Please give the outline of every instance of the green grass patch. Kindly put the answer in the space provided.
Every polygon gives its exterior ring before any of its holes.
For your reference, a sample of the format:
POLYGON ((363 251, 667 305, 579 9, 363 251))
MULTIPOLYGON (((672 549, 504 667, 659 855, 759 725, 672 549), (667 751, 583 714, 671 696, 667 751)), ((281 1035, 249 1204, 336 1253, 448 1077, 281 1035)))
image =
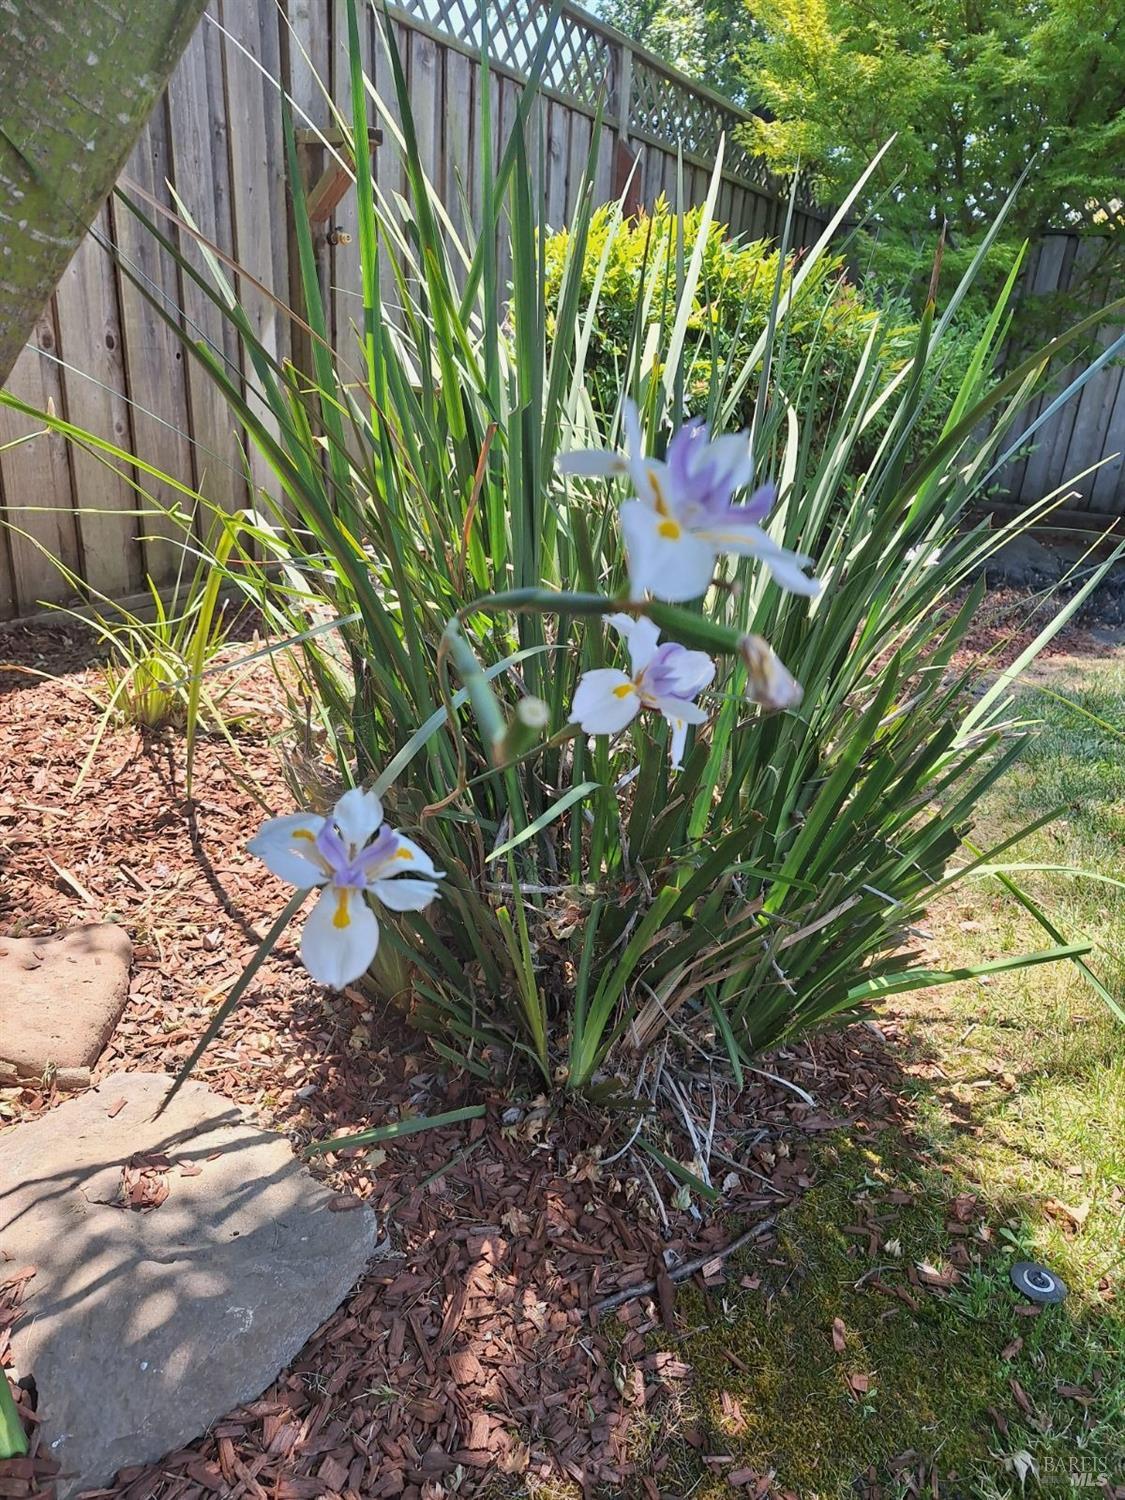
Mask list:
MULTIPOLYGON (((1125 1410, 1125 1329, 1078 1283, 1069 1303, 1031 1318, 1016 1312, 1024 1302, 1009 1284, 1008 1268, 1030 1248, 1018 1208, 993 1224, 990 1205, 945 1162, 889 1130, 872 1150, 841 1135, 820 1154, 821 1181, 784 1220, 777 1252, 766 1262, 742 1267, 761 1276, 761 1288, 729 1297, 692 1291, 681 1303, 686 1325, 702 1330, 684 1340, 683 1354, 695 1372, 686 1415, 704 1428, 704 1452, 732 1454, 733 1465, 775 1474, 775 1486, 809 1500, 855 1494, 854 1484, 869 1477, 884 1486, 884 1496, 906 1495, 919 1466, 936 1470, 942 1494, 1017 1495, 1032 1463, 1045 1484, 1061 1475, 1114 1474, 1121 1461, 1120 1411, 1125 1410), (934 1293, 911 1284, 906 1269, 921 1266, 959 1277, 949 1291, 934 1293), (868 1238, 847 1231, 875 1218, 881 1242, 872 1255, 868 1238), (913 1309, 891 1294, 900 1287, 918 1304, 913 1309), (910 1194, 910 1203, 896 1203, 890 1194, 910 1194)), ((723 1472, 710 1473, 686 1446, 677 1454, 682 1491, 701 1498, 730 1494, 723 1472)))
MULTIPOLYGON (((1094 1491, 1099 1477, 1125 1481, 1125 1300, 1117 1293, 1125 1246, 1125 1037, 1076 968, 1060 964, 921 994, 886 1008, 908 1028, 905 1087, 915 1100, 913 1132, 883 1131, 868 1147, 842 1133, 822 1147, 816 1187, 784 1217, 774 1258, 740 1267, 761 1277, 759 1289, 685 1294, 683 1355, 695 1370, 683 1416, 703 1429, 703 1453, 732 1455, 732 1465, 775 1475, 771 1492, 815 1500, 856 1495, 873 1478, 885 1500, 914 1493, 919 1469, 936 1472, 940 1494, 991 1498, 1094 1491), (1010 1265, 1023 1257, 1049 1263, 1071 1288, 1066 1304, 1026 1318, 1009 1280, 1010 1265), (937 1294, 911 1286, 906 1268, 926 1265, 941 1273, 960 1259, 956 1284, 937 1294), (875 1219, 880 1243, 847 1230, 875 1219), (905 1287, 916 1310, 892 1294, 905 1287)), ((1042 720, 1025 758, 994 788, 983 810, 986 840, 1062 804, 1068 813, 1011 855, 1022 862, 1072 865, 1120 879, 1125 835, 1125 657, 1068 664, 1039 679, 1051 692, 1027 691, 1017 708, 1042 720)), ((1001 956, 1043 939, 1035 920, 992 881, 980 881, 932 911, 927 956, 944 965, 1001 956)), ((1091 964, 1115 997, 1125 996, 1125 893, 1094 880, 1029 872, 1017 877, 1069 939, 1088 934, 1097 944, 1091 964)), ((673 1492, 708 1500, 731 1494, 723 1469, 708 1468, 692 1446, 675 1439, 673 1492)))

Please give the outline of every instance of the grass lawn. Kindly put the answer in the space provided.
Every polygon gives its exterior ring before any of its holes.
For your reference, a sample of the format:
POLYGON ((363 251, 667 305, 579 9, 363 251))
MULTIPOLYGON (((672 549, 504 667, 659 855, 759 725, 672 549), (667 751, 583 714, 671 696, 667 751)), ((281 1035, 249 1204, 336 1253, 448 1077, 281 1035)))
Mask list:
MULTIPOLYGON (((911 1132, 884 1130, 871 1144, 840 1134, 824 1143, 819 1182, 785 1220, 779 1248, 767 1262, 743 1262, 725 1290, 680 1299, 688 1333, 679 1350, 694 1372, 661 1491, 706 1499, 737 1493, 814 1497, 938 1495, 981 1499, 1028 1494, 1110 1493, 1125 1480, 1125 1298, 1120 1290, 1125 1226, 1125 1034, 1073 965, 1054 965, 898 999, 883 1014, 906 1033, 905 1082, 915 1116, 911 1132), (1021 1258, 1046 1262, 1071 1289, 1065 1304, 1032 1314, 1008 1281, 1010 1265, 1021 1258)), ((1125 649, 1098 660, 1056 662, 1037 680, 1087 713, 1033 688, 1022 695, 1019 710, 1042 719, 1022 762, 993 792, 979 824, 980 838, 998 837, 1060 804, 1066 813, 1007 857, 1024 862, 1080 866, 1118 879, 1125 873, 1125 649)), ((927 957, 946 967, 1051 944, 1042 927, 991 879, 964 890, 931 913, 927 957)), ((1037 872, 1017 877, 1070 941, 1085 934, 1097 943, 1090 964, 1118 1000, 1125 1000, 1125 892, 1110 884, 1037 872)))

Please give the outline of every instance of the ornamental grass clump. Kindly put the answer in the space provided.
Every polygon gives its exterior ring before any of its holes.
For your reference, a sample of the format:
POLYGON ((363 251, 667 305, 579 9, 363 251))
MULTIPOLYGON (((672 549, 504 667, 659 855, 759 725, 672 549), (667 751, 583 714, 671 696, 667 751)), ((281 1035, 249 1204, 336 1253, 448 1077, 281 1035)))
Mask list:
POLYGON ((943 344, 968 283, 951 289, 939 318, 931 298, 910 361, 891 360, 878 316, 826 419, 815 347, 794 383, 776 376, 791 295, 827 252, 852 200, 843 204, 737 361, 711 364, 704 391, 690 381, 687 324, 700 297, 722 162, 690 235, 682 213, 659 297, 639 302, 611 413, 590 399, 584 359, 599 315, 598 291, 583 288, 597 134, 566 242, 548 339, 542 206, 532 191, 547 27, 509 137, 494 151, 493 105, 485 87, 479 132, 481 200, 475 236, 459 239, 422 168, 393 35, 385 38, 397 96, 392 110, 362 73, 355 3, 350 3, 352 118, 338 121, 350 142, 366 142, 371 113, 399 142, 410 192, 392 204, 366 169, 356 175, 362 289, 353 337, 334 353, 286 118, 310 359, 302 370, 272 357, 213 256, 208 277, 179 259, 237 329, 251 376, 249 392, 210 347, 182 333, 274 476, 251 512, 232 519, 223 567, 298 669, 293 711, 316 755, 290 755, 298 810, 267 821, 249 848, 297 892, 209 1029, 207 1041, 314 888, 300 945, 310 972, 325 984, 369 986, 401 1009, 445 1061, 485 1080, 521 1073, 563 1090, 614 1093, 665 1036, 701 1044, 740 1077, 746 1058, 896 991, 1088 951, 1054 933, 1043 950, 948 974, 918 966, 903 945, 930 900, 950 883, 998 869, 1008 843, 981 855, 964 843, 978 800, 1019 754, 1027 726, 1008 722, 1008 677, 987 685, 956 657, 982 595, 981 561, 1034 517, 993 529, 967 519, 1004 455, 1006 432, 1054 350, 996 376, 1014 274, 981 334, 935 441, 916 454, 916 425, 944 371, 943 344), (499 237, 510 241, 511 287, 499 285, 499 237), (852 462, 875 427, 880 437, 857 479, 852 462))

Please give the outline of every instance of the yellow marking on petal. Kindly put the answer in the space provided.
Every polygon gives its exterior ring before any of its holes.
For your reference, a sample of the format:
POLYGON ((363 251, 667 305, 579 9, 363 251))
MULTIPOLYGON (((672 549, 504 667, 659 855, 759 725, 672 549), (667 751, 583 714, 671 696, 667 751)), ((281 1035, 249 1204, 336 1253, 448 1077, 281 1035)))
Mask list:
POLYGON ((340 888, 337 893, 337 909, 333 917, 333 926, 338 929, 347 929, 351 924, 351 919, 348 910, 348 898, 350 893, 347 888, 340 888))
POLYGON ((395 860, 406 860, 408 861, 412 859, 412 851, 404 847, 397 849, 393 857, 395 860))
POLYGON ((682 533, 682 527, 674 520, 669 518, 661 522, 657 529, 659 535, 664 538, 672 540, 678 540, 682 533))
POLYGON ((310 831, 303 829, 296 829, 292 834, 293 839, 301 839, 315 843, 316 836, 310 831))
POLYGON ((623 699, 636 692, 636 688, 632 682, 618 685, 612 690, 613 694, 616 698, 623 699))
POLYGON ((655 500, 655 508, 658 514, 666 517, 670 516, 670 511, 664 496, 657 474, 649 467, 648 476, 655 500))

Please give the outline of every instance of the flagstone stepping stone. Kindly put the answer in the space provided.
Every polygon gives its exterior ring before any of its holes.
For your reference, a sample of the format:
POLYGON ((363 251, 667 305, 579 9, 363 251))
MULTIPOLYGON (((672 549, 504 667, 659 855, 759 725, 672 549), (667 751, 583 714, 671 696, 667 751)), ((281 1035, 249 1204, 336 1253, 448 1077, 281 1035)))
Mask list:
POLYGON ((42 1076, 48 1067, 64 1070, 88 1069, 96 1063, 127 1001, 132 947, 128 934, 119 926, 107 923, 78 927, 43 938, 0 937, 0 1064, 8 1064, 22 1076, 42 1076))
POLYGON ((331 1192, 297 1162, 285 1137, 252 1124, 239 1107, 190 1080, 159 1118, 152 1118, 172 1081, 166 1074, 121 1074, 0 1136, 0 1249, 9 1270, 34 1266, 11 1337, 18 1374, 34 1376, 46 1446, 60 1463, 59 1500, 109 1481, 119 1468, 153 1461, 198 1436, 212 1421, 261 1393, 352 1289, 376 1248, 376 1216, 366 1205, 331 1192))

